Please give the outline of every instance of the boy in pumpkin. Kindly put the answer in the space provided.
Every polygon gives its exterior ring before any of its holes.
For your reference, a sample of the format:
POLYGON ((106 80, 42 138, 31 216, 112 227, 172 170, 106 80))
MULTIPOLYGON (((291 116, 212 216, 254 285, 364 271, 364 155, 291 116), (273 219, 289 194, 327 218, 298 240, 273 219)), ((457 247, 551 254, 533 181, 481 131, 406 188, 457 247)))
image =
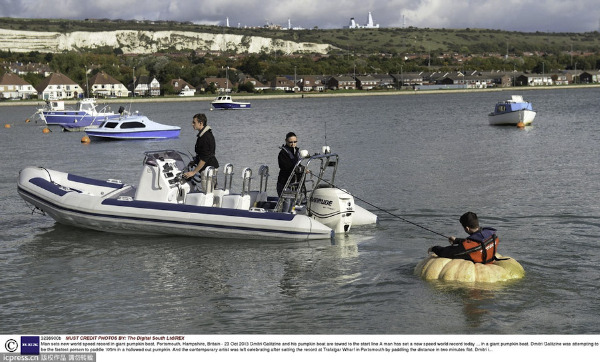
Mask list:
POLYGON ((472 212, 467 212, 461 216, 459 220, 465 231, 469 235, 466 239, 461 238, 449 237, 450 246, 434 246, 427 251, 434 253, 440 257, 455 259, 463 259, 470 260, 474 262, 487 263, 494 260, 498 242, 495 229, 487 227, 483 228, 480 227, 478 218, 476 214, 472 212))

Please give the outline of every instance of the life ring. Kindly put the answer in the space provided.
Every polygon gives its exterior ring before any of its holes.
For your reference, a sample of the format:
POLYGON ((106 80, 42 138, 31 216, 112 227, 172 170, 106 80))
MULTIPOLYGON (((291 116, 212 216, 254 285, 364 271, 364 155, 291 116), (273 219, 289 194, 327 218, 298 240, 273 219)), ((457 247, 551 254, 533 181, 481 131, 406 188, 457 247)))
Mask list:
POLYGON ((524 268, 514 259, 496 254, 496 258, 506 260, 498 260, 488 264, 474 263, 472 261, 461 259, 452 259, 435 256, 430 256, 418 263, 414 270, 415 274, 426 280, 437 280, 467 282, 477 282, 492 283, 523 278, 525 274, 524 268))

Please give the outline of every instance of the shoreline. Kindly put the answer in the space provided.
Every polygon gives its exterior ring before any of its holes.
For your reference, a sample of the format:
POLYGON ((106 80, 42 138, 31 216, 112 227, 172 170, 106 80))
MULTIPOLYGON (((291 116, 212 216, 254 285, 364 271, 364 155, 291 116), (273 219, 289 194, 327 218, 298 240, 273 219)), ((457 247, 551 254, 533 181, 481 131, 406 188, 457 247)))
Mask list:
MULTIPOLYGON (((454 89, 420 90, 366 91, 347 92, 331 91, 316 93, 296 93, 274 94, 237 94, 233 97, 237 99, 249 100, 254 99, 281 99, 343 97, 372 96, 398 96, 419 95, 449 93, 497 92, 520 91, 568 89, 600 88, 600 84, 586 84, 584 85, 544 86, 527 87, 529 86, 500 88, 468 89, 454 89)), ((162 102, 209 102, 213 100, 216 95, 202 96, 180 97, 181 96, 136 97, 108 98, 98 98, 98 103, 139 103, 162 102)), ((45 103, 44 99, 36 99, 34 100, 5 100, 0 102, 0 107, 7 106, 25 106, 36 105, 45 103)), ((65 104, 73 104, 77 101, 73 99, 65 99, 65 104)))

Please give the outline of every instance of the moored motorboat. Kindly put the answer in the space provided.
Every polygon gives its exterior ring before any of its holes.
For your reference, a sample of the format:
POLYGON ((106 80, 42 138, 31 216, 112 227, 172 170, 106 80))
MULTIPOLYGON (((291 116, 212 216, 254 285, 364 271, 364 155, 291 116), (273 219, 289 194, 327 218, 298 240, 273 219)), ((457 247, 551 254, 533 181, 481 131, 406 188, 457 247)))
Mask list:
POLYGON ((200 192, 196 191, 196 186, 180 177, 186 168, 183 153, 172 150, 146 151, 138 186, 129 185, 113 179, 99 180, 39 167, 27 167, 20 171, 18 182, 18 192, 24 200, 62 224, 85 228, 112 232, 155 235, 168 234, 218 238, 235 238, 269 240, 295 240, 328 239, 338 233, 348 233, 352 225, 377 223, 377 216, 356 204, 350 194, 333 186, 338 158, 337 154, 327 153, 308 156, 306 152, 296 166, 296 170, 303 170, 300 182, 290 177, 281 197, 267 197, 268 166, 262 166, 259 171, 260 181, 260 190, 251 190, 252 171, 247 167, 242 173, 242 186, 239 194, 231 191, 233 167, 230 163, 223 167, 224 179, 223 189, 213 189, 214 168, 207 168, 202 175, 207 190, 200 192))
POLYGON ((82 131, 88 128, 98 127, 99 123, 105 120, 119 118, 120 114, 111 111, 107 104, 99 110, 95 98, 85 98, 78 101, 74 108, 66 108, 64 100, 50 100, 46 101, 46 105, 42 108, 38 110, 39 117, 48 125, 57 125, 62 127, 66 131, 82 131))
POLYGON ((86 134, 91 137, 106 139, 159 139, 176 138, 179 136, 181 128, 177 126, 171 126, 155 122, 142 115, 136 114, 131 115, 125 115, 117 119, 111 119, 103 121, 97 128, 90 128, 85 130, 86 134))
POLYGON ((226 110, 231 109, 247 109, 251 108, 251 104, 246 102, 239 102, 233 101, 231 95, 219 95, 210 103, 214 109, 222 109, 226 110))
POLYGON ((488 117, 490 125, 517 125, 521 124, 526 126, 531 124, 535 117, 536 113, 533 109, 531 102, 524 101, 522 96, 518 95, 513 95, 510 100, 501 101, 496 104, 493 112, 489 113, 488 117))

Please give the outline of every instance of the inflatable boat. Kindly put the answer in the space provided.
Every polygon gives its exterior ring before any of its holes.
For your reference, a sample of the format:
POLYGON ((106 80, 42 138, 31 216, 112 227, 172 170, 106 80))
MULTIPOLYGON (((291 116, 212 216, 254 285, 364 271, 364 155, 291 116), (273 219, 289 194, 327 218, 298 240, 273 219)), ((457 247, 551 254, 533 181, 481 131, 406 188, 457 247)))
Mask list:
POLYGON ((268 166, 261 166, 259 170, 260 188, 252 191, 252 170, 246 167, 241 174, 241 187, 238 193, 232 192, 233 164, 223 166, 223 188, 215 188, 217 171, 209 167, 191 181, 183 179, 181 174, 195 165, 186 164, 187 155, 174 150, 145 151, 137 187, 114 179, 100 180, 40 167, 26 167, 20 171, 18 179, 18 193, 25 201, 62 224, 102 231, 143 235, 177 235, 212 238, 225 238, 271 240, 296 240, 329 239, 337 234, 350 232, 352 226, 377 223, 376 215, 354 203, 354 198, 347 192, 334 186, 334 180, 339 158, 324 147, 324 152, 310 156, 303 150, 303 157, 296 165, 295 173, 299 174, 299 180, 291 175, 281 197, 267 196, 268 166))

